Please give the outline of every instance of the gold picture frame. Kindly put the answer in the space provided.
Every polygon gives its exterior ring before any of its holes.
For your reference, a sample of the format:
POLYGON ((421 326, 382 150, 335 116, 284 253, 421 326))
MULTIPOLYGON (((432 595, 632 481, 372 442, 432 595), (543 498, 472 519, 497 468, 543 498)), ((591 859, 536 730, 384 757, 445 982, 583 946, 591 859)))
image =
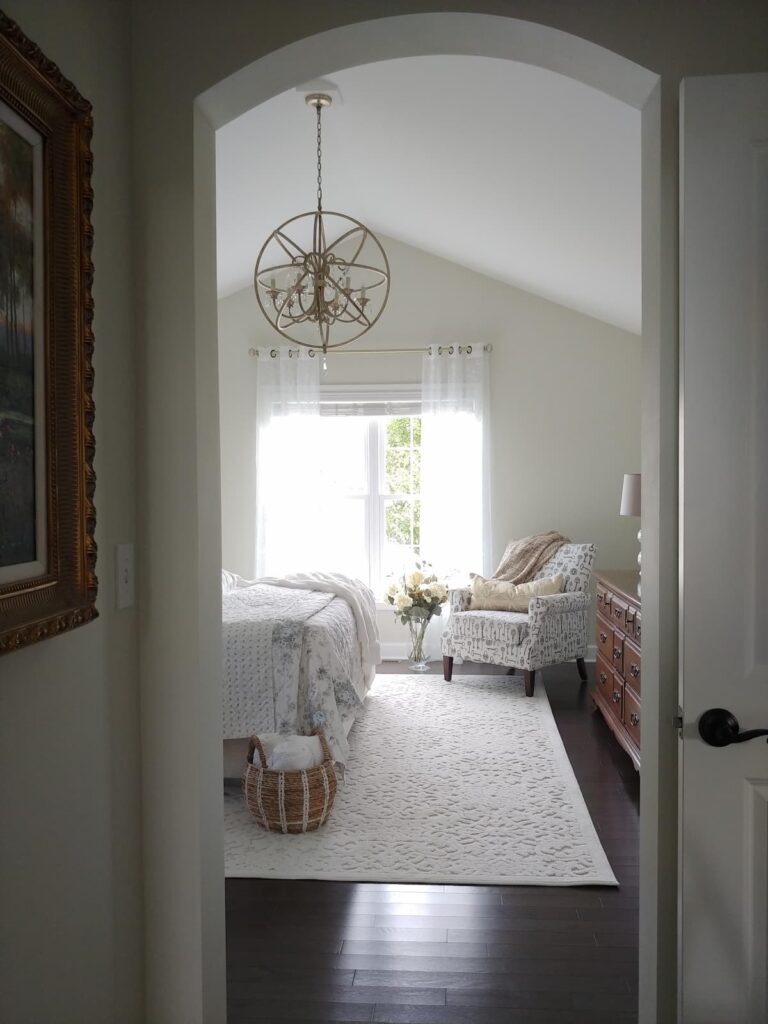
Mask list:
POLYGON ((95 618, 97 592, 94 493, 92 278, 92 108, 74 86, 10 18, 0 12, 0 654, 79 627, 95 618))

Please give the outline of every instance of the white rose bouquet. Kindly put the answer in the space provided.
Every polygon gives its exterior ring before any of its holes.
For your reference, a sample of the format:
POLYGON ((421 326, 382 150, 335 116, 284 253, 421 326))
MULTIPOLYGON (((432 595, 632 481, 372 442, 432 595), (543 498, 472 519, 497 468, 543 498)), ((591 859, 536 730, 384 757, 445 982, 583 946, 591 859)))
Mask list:
POLYGON ((427 664, 423 651, 424 636, 428 624, 433 616, 441 614, 441 606, 448 599, 448 587, 441 581, 426 562, 417 561, 413 571, 392 579, 384 595, 387 603, 393 606, 395 616, 403 625, 407 624, 411 633, 412 647, 410 657, 412 670, 426 672, 427 664))

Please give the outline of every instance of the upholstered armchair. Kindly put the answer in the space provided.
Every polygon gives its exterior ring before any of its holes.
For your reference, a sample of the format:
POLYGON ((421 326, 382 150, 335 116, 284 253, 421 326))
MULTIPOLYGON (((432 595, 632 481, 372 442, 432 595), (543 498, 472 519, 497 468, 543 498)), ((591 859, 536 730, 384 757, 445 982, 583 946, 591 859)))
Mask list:
POLYGON ((565 578, 564 592, 556 595, 532 598, 527 613, 499 611, 471 610, 470 589, 450 590, 450 614, 442 638, 444 678, 451 680, 454 656, 473 662, 490 663, 524 671, 525 695, 533 696, 536 670, 575 658, 580 678, 586 682, 587 676, 584 660, 587 649, 592 570, 595 553, 595 545, 570 543, 562 546, 553 557, 539 570, 534 579, 562 574, 565 578))

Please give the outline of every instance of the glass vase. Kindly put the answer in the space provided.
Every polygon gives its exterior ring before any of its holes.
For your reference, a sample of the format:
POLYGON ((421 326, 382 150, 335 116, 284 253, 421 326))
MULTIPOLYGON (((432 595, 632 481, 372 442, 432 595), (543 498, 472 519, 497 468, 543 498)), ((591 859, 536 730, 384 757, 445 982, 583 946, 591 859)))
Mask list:
POLYGON ((409 655, 410 669, 413 672, 424 672, 428 671, 428 662, 424 653, 424 638, 427 626, 431 617, 423 618, 409 618, 408 622, 411 638, 411 650, 409 655))

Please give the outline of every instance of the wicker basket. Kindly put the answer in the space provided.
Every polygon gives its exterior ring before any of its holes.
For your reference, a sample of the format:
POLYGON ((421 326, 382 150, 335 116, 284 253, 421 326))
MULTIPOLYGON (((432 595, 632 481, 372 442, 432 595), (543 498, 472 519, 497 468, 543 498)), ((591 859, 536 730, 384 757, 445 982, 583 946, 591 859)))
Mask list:
POLYGON ((243 782, 246 802, 253 817, 265 829, 282 833, 301 833, 316 830, 328 819, 333 803, 337 786, 333 759, 325 737, 317 728, 312 735, 318 735, 324 756, 322 764, 312 768, 293 771, 275 771, 268 768, 263 748, 257 736, 252 736, 249 745, 248 761, 243 782), (258 751, 261 766, 252 763, 254 751, 258 751))

